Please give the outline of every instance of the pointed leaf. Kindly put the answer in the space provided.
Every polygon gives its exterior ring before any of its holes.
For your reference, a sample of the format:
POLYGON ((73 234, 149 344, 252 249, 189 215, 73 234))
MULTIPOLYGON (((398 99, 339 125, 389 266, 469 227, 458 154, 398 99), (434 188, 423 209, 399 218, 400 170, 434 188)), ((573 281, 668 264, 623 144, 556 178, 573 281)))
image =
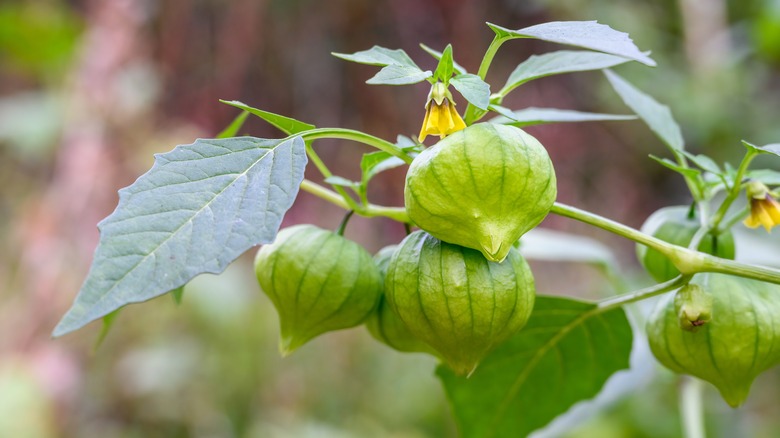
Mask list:
POLYGON ((246 111, 268 122, 286 134, 291 135, 308 130, 315 129, 316 126, 303 122, 284 116, 257 109, 238 101, 231 101, 219 100, 223 103, 246 111))
POLYGON ((469 102, 478 108, 483 110, 487 110, 490 99, 490 86, 478 76, 473 74, 461 74, 451 79, 450 84, 469 102))
POLYGON ((246 137, 216 140, 198 140, 193 144, 176 147, 173 151, 157 156, 153 167, 133 184, 119 192, 119 203, 115 211, 98 225, 101 235, 89 273, 73 305, 54 330, 54 336, 64 335, 127 304, 147 300, 177 288, 201 273, 220 273, 233 260, 251 247, 274 239, 285 213, 291 206, 298 192, 307 160, 303 140, 299 137, 283 140, 269 140, 246 137))
POLYGON ((684 167, 668 159, 664 158, 660 158, 653 155, 649 155, 649 157, 665 167, 678 173, 685 177, 696 178, 701 175, 701 171, 692 168, 684 167))
POLYGON ((492 123, 506 124, 520 127, 550 123, 571 122, 606 121, 633 120, 637 118, 635 115, 623 115, 594 113, 548 108, 540 108, 530 107, 525 109, 514 111, 508 109, 497 105, 490 105, 490 109, 500 114, 501 116, 491 119, 492 123))
POLYGON ((432 76, 432 71, 423 71, 416 66, 412 67, 392 64, 384 67, 373 77, 366 81, 367 84, 382 85, 406 85, 421 82, 432 76))
POLYGON ((558 51, 539 55, 533 55, 515 68, 502 89, 498 94, 504 96, 517 87, 531 80, 552 75, 573 72, 598 70, 611 67, 631 61, 623 57, 603 53, 588 51, 558 51))
POLYGON ((717 175, 720 175, 722 172, 720 168, 714 160, 707 156, 702 154, 696 155, 685 151, 681 151, 683 155, 689 159, 690 161, 703 170, 717 175))
POLYGON ((679 126, 674 119, 669 108, 665 105, 659 103, 648 95, 642 92, 613 72, 609 70, 603 70, 613 88, 618 94, 627 106, 633 110, 664 143, 675 152, 680 151, 684 149, 684 140, 679 126))
POLYGON ((745 147, 750 149, 754 149, 760 153, 768 153, 780 156, 780 143, 770 144, 762 146, 757 146, 743 140, 742 142, 745 147))
POLYGON ((93 346, 93 351, 97 351, 102 344, 105 340, 108 334, 115 324, 118 316, 122 309, 118 309, 102 317, 102 326, 99 334, 93 346))
POLYGON ((220 139, 224 138, 235 137, 245 122, 249 114, 249 111, 242 111, 225 129, 218 134, 216 138, 220 139))
POLYGON ((183 285, 171 291, 170 291, 172 298, 176 304, 176 305, 180 305, 182 303, 184 290, 184 285, 183 285))
MULTIPOLYGON (((441 60, 443 53, 435 50, 430 47, 426 45, 421 43, 420 46, 422 49, 432 56, 437 60, 441 60)), ((455 74, 462 74, 467 73, 466 69, 461 66, 453 59, 452 63, 453 69, 455 74)))
POLYGON ((364 154, 361 160, 362 179, 362 183, 366 184, 377 174, 384 171, 401 166, 405 164, 403 160, 388 153, 383 151, 364 154))
POLYGON ((352 189, 356 189, 360 184, 356 182, 343 177, 339 176, 332 175, 324 179, 325 183, 333 185, 347 187, 352 189))
POLYGON ((632 341, 632 331, 624 312, 619 308, 603 312, 594 304, 563 298, 538 296, 529 322, 522 330, 488 356, 469 378, 458 377, 442 365, 437 370, 452 405, 461 434, 464 438, 485 437, 526 436, 531 432, 545 425, 579 401, 595 397, 612 374, 628 367, 632 341))
POLYGON ((332 55, 345 60, 358 63, 379 66, 398 65, 417 68, 419 71, 419 68, 406 53, 406 52, 400 49, 389 49, 375 45, 370 49, 363 51, 356 52, 352 54, 332 53, 332 55))
POLYGON ((452 45, 448 44, 445 49, 438 63, 433 75, 433 80, 442 82, 446 85, 449 84, 450 78, 452 77, 454 69, 453 64, 452 45))
POLYGON ((507 38, 531 38, 579 47, 620 56, 651 66, 657 65, 649 56, 638 49, 627 33, 615 30, 606 25, 600 24, 595 21, 560 21, 541 24, 517 30, 512 30, 488 23, 497 35, 507 38))

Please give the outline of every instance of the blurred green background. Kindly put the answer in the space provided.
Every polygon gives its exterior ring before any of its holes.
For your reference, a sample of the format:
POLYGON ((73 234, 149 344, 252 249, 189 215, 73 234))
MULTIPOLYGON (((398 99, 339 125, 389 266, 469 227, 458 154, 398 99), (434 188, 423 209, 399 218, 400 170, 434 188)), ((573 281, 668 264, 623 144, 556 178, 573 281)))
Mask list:
MULTIPOLYGON (((338 126, 362 130, 389 139, 418 133, 428 88, 424 85, 396 88, 365 85, 376 68, 346 63, 329 55, 367 49, 373 45, 404 49, 425 69, 436 65, 417 45, 421 43, 440 50, 451 41, 457 62, 474 72, 492 36, 485 21, 516 29, 550 20, 596 20, 630 34, 641 50, 650 50, 659 67, 621 66, 616 70, 642 89, 671 107, 692 150, 734 163, 742 153, 740 138, 759 145, 780 141, 780 0, 461 0, 233 0, 4 0, 0 5, 0 373, 0 437, 437 437, 457 434, 429 357, 399 354, 371 340, 364 328, 326 334, 283 360, 277 354, 277 320, 270 302, 257 288, 248 253, 219 276, 201 276, 188 285, 179 307, 168 296, 125 309, 100 349, 93 348, 101 326, 97 324, 53 341, 49 332, 73 300, 87 272, 98 237, 95 224, 115 208, 118 191, 152 166, 152 155, 217 133, 238 113, 217 99, 235 100, 322 126, 338 126)), ((648 154, 665 155, 663 147, 639 121, 539 126, 528 129, 550 150, 559 178, 559 199, 638 227, 655 208, 689 202, 682 179, 646 158, 648 154)), ((639 343, 635 367, 599 412, 575 416, 543 436, 592 437, 680 437, 676 400, 678 379, 655 365, 639 343)), ((621 113, 628 112, 598 72, 544 78, 522 87, 504 101, 515 109, 534 106, 621 113)), ((707 387, 708 426, 712 436, 780 436, 780 375, 775 370, 760 377, 746 406, 734 412, 707 387)), ((539 291, 594 298, 610 290, 597 271, 577 266, 534 262, 539 291)), ((622 272, 635 283, 647 282, 638 271, 632 244, 562 218, 549 217, 543 226, 595 237, 617 253, 622 272)), ((373 252, 404 237, 403 227, 389 220, 355 218, 346 233, 373 252)), ((285 225, 308 222, 335 229, 344 212, 303 192, 285 219, 285 225)), ((555 45, 529 40, 506 43, 487 78, 498 88, 512 69, 529 55, 557 49, 555 45)), ((360 145, 321 141, 320 154, 341 176, 358 177, 360 145)), ((375 203, 401 205, 404 169, 397 169, 375 178, 370 195, 375 203)), ((261 137, 279 137, 271 127, 251 118, 241 132, 261 137)), ((737 250, 755 256, 750 246, 737 250)), ((317 181, 316 168, 306 174, 317 181)))

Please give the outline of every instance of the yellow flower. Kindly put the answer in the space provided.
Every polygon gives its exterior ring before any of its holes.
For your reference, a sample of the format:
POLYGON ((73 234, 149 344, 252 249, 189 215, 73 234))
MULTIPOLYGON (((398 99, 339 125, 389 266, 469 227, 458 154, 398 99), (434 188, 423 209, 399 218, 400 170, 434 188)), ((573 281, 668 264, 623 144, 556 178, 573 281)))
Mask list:
POLYGON ((761 225, 769 232, 772 227, 780 224, 780 204, 765 185, 759 182, 751 182, 746 189, 750 204, 750 215, 742 222, 747 226, 751 228, 755 228, 761 225))
POLYGON ((421 143, 429 135, 437 135, 442 138, 454 132, 464 129, 466 126, 463 120, 455 108, 455 104, 449 91, 442 82, 437 82, 432 88, 426 106, 426 111, 423 123, 418 139, 421 143))

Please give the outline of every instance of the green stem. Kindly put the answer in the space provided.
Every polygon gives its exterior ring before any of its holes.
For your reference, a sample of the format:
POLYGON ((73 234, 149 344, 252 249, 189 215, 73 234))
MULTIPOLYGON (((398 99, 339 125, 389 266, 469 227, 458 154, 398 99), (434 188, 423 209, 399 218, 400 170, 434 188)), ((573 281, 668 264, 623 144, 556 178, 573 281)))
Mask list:
POLYGON ((408 164, 412 162, 413 158, 407 154, 400 148, 394 144, 380 138, 359 131, 340 128, 318 128, 294 134, 302 137, 306 142, 324 138, 344 139, 354 141, 365 144, 386 152, 401 159, 408 164))
POLYGON ((581 221, 645 245, 658 251, 671 260, 677 269, 685 275, 691 275, 703 272, 711 272, 728 274, 772 283, 780 284, 780 270, 765 267, 750 265, 709 255, 668 243, 617 222, 607 219, 592 213, 559 203, 555 203, 550 212, 566 217, 581 221))
POLYGON ((748 149, 739 167, 729 192, 721 205, 714 215, 710 224, 710 229, 719 230, 720 222, 722 221, 730 207, 739 195, 742 185, 742 181, 749 165, 753 159, 758 153, 752 149, 748 149))
POLYGON ((356 212, 353 210, 349 210, 341 222, 336 232, 338 235, 343 236, 347 225, 350 219, 354 214, 356 212))
POLYGON ((684 433, 684 438, 706 438, 704 423, 704 412, 702 403, 703 393, 703 384, 701 380, 690 376, 682 376, 682 385, 680 389, 680 407, 684 433))
MULTIPOLYGON (((485 53, 481 62, 478 72, 478 76, 484 81, 491 64, 498 50, 503 43, 512 38, 502 37, 496 34, 485 53)), ((470 125, 481 118, 486 112, 469 103, 464 114, 465 124, 470 125)))
POLYGON ((601 313, 612 309, 623 306, 627 304, 639 301, 677 289, 689 282, 690 276, 679 275, 673 279, 663 283, 658 284, 631 292, 604 299, 598 302, 598 307, 601 313))
MULTIPOLYGON (((332 176, 332 173, 320 158, 311 145, 311 140, 306 143, 306 152, 312 162, 326 179, 332 176)), ((333 185, 335 190, 344 200, 350 210, 354 210, 358 205, 356 201, 349 195, 343 187, 333 185)))
POLYGON ((551 209, 551 213, 577 220, 597 227, 637 242, 664 253, 670 252, 675 246, 654 237, 622 224, 587 211, 556 202, 551 209))
POLYGON ((404 207, 392 207, 380 206, 372 204, 362 205, 356 205, 354 209, 337 193, 327 188, 308 180, 303 180, 300 186, 301 189, 320 198, 336 205, 346 210, 354 210, 356 214, 366 217, 386 217, 402 223, 408 223, 410 220, 404 207))
POLYGON ((351 208, 339 194, 333 191, 311 181, 304 179, 300 185, 301 190, 303 190, 320 198, 338 206, 346 210, 350 210, 351 208))
POLYGON ((728 230, 732 228, 736 223, 741 221, 749 214, 750 210, 750 206, 748 203, 743 209, 736 213, 731 217, 725 220, 725 223, 719 228, 723 230, 728 230))

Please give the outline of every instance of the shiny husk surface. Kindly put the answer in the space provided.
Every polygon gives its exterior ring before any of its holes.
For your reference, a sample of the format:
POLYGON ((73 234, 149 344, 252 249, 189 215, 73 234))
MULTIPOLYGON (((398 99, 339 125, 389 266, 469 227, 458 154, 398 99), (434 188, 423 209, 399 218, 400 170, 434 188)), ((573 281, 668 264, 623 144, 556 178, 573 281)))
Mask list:
MULTIPOLYGON (((383 293, 377 308, 366 321, 365 324, 370 334, 376 339, 394 349, 403 352, 423 352, 436 355, 434 350, 424 342, 410 333, 408 328, 388 304, 383 293)), ((392 256, 397 248, 397 244, 382 248, 373 258, 380 271, 380 275, 384 278, 392 256)))
POLYGON ((488 123, 478 123, 448 136, 416 157, 407 174, 404 193, 406 208, 412 221, 421 228, 440 240, 478 250, 490 261, 503 261, 514 243, 526 232, 540 223, 548 213, 556 198, 556 180, 552 163, 545 149, 535 138, 518 128, 488 123))
POLYGON ((283 355, 287 355, 311 339, 325 332, 359 325, 375 309, 381 293, 381 279, 379 271, 371 256, 362 246, 335 233, 310 225, 297 225, 280 231, 272 244, 261 247, 255 259, 255 269, 259 284, 272 301, 279 315, 281 328, 280 349, 283 355))
POLYGON ((406 237, 392 257, 385 279, 385 291, 388 302, 411 332, 436 350, 447 365, 460 375, 469 375, 489 351, 522 328, 530 316, 535 298, 534 281, 529 266, 516 249, 512 247, 503 263, 491 262, 476 250, 443 242, 423 231, 417 231, 406 237))
POLYGON ((689 374, 710 382, 717 387, 725 401, 733 407, 739 406, 747 397, 751 384, 757 375, 780 362, 780 286, 723 274, 697 274, 692 281, 712 296, 711 320, 695 331, 685 330, 680 327, 673 296, 668 294, 658 304, 647 323, 648 340, 653 354, 665 366, 676 372, 689 374))
MULTIPOLYGON (((701 224, 698 219, 689 217, 690 206, 671 206, 662 208, 652 214, 641 227, 641 231, 667 242, 687 248, 701 224)), ((637 256, 640 262, 650 275, 658 282, 665 282, 681 274, 670 260, 657 251, 638 244, 637 249, 637 256)), ((698 250, 705 253, 728 259, 735 259, 735 245, 732 231, 725 231, 716 236, 710 233, 704 236, 699 245, 698 250)))

